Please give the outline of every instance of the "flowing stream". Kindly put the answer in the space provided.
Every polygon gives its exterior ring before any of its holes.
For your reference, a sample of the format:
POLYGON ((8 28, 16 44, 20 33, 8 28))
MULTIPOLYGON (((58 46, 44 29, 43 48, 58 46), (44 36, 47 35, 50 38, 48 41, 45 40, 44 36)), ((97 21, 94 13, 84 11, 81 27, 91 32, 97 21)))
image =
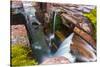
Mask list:
MULTIPOLYGON (((44 59, 48 59, 50 57, 55 57, 62 56, 66 58, 71 62, 75 62, 76 57, 71 54, 70 52, 71 48, 70 48, 72 41, 72 39, 74 35, 74 33, 72 33, 67 37, 65 38, 63 42, 62 42, 57 50, 53 55, 51 52, 51 50, 48 46, 46 42, 44 32, 43 34, 43 29, 41 25, 37 20, 35 17, 34 19, 36 10, 33 8, 33 10, 31 6, 30 8, 26 8, 25 10, 27 13, 26 14, 28 15, 30 22, 31 22, 33 23, 29 23, 28 21, 27 27, 28 25, 28 30, 30 31, 28 31, 30 35, 31 39, 32 43, 31 41, 31 46, 34 56, 36 56, 37 59, 40 64, 43 60, 44 59), (32 22, 33 20, 34 22, 32 22)), ((57 13, 55 10, 54 15, 53 19, 54 17, 53 22, 53 33, 50 34, 49 39, 50 40, 49 45, 50 47, 52 45, 51 40, 55 38, 55 30, 56 32, 55 28, 56 24, 56 19, 58 11, 57 13)), ((90 57, 90 60, 95 61, 96 60, 96 56, 91 50, 95 51, 89 46, 86 46, 87 49, 85 50, 89 49, 88 52, 90 52, 92 54, 93 58, 91 59, 90 57)), ((88 23, 83 23, 81 27, 85 28, 85 30, 91 32, 90 28, 89 30, 88 27, 88 23)), ((16 10, 16 13, 20 13, 20 11, 16 10)), ((25 7, 25 5, 28 5, 26 4, 24 4, 24 9, 25 7)), ((85 61, 88 60, 87 57, 85 61)), ((81 45, 80 43, 79 45, 81 45)), ((88 45, 87 43, 86 45, 88 45)))
MULTIPOLYGON (((63 56, 67 58, 67 60, 68 58, 70 62, 74 62, 75 61, 75 57, 71 55, 70 50, 70 46, 72 42, 72 40, 74 33, 71 34, 62 42, 60 46, 57 50, 55 54, 51 54, 53 53, 49 54, 53 57, 58 56, 63 56)), ((51 40, 55 38, 55 28, 56 20, 57 12, 55 12, 54 15, 53 28, 53 33, 54 34, 50 35, 49 40, 50 38, 50 43, 48 44, 52 45, 51 42, 51 40)))
POLYGON ((74 62, 75 61, 75 57, 71 55, 70 50, 70 46, 72 42, 72 40, 74 33, 73 33, 69 35, 61 44, 59 48, 55 54, 53 55, 56 56, 63 56, 67 58, 70 62, 74 62))

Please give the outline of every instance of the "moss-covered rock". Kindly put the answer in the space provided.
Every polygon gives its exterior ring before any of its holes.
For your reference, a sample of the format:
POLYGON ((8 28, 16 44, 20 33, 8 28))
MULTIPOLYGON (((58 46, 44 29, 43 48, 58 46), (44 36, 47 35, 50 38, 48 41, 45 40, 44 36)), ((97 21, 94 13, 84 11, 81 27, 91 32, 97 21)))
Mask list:
POLYGON ((33 57, 28 54, 31 54, 32 53, 30 48, 24 45, 18 44, 14 45, 12 45, 11 52, 12 50, 11 57, 11 63, 12 61, 11 65, 14 66, 21 66, 30 65, 34 65, 38 64, 33 57))

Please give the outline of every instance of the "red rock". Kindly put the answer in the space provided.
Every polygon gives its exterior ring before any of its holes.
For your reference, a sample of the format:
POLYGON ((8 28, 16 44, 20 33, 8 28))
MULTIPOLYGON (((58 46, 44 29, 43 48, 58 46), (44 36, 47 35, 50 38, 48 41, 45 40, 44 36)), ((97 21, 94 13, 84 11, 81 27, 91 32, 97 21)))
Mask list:
POLYGON ((66 64, 70 63, 68 59, 62 56, 58 56, 60 57, 55 57, 49 58, 42 62, 44 63, 41 64, 66 64))

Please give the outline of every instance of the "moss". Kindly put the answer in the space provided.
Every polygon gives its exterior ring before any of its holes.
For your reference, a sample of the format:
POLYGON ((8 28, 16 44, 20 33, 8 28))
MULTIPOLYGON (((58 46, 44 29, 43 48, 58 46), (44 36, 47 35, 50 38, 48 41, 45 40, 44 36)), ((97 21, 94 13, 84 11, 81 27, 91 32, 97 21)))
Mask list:
POLYGON ((11 51, 12 49, 11 60, 12 64, 10 65, 15 66, 21 66, 30 65, 34 65, 39 64, 34 60, 36 59, 34 59, 30 56, 28 55, 33 52, 31 51, 32 50, 28 47, 24 45, 24 46, 20 44, 15 44, 17 45, 12 45, 11 51))
POLYGON ((61 17, 57 15, 56 17, 55 26, 55 30, 61 30, 61 21, 62 23, 61 17))

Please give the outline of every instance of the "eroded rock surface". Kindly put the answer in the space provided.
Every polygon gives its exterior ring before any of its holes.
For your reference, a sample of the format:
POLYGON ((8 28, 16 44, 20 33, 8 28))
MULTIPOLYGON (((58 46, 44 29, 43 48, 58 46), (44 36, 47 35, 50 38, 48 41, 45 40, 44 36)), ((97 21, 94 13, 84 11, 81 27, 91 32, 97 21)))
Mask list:
POLYGON ((26 29, 24 25, 12 25, 11 28, 11 42, 12 46, 14 44, 21 44, 28 45, 29 43, 26 29))

